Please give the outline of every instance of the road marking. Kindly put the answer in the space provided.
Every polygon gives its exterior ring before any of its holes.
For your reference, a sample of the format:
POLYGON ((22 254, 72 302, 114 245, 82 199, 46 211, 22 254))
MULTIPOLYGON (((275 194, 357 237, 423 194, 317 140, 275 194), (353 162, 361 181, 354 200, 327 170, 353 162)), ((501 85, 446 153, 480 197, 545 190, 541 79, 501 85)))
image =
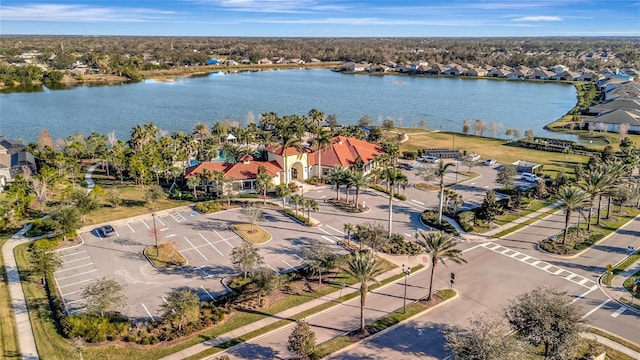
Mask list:
POLYGON ((594 313, 594 312, 598 310, 608 303, 612 299, 607 299, 597 306, 590 311, 581 318, 581 320, 582 320, 594 313))
POLYGON ((166 236, 165 237, 165 238, 169 238, 174 237, 177 235, 175 234, 170 234, 166 236))
POLYGON ((192 248, 196 250, 207 262, 208 260, 204 254, 203 254, 190 242, 188 238, 187 239, 185 235, 184 238, 189 244, 190 244, 192 248))
POLYGON ((232 239, 233 239, 239 236, 234 236, 228 239, 226 239, 214 229, 211 229, 216 235, 230 247, 233 249, 234 248, 232 244, 227 240, 232 239))
POLYGON ((72 286, 83 283, 95 280, 98 277, 95 277, 90 279, 84 280, 70 284, 65 285, 61 286, 59 286, 59 288, 63 288, 67 287, 72 286))
POLYGON ((63 298, 70 295, 78 293, 84 291, 84 289, 80 289, 66 294, 61 294, 61 295, 63 298))
POLYGON ((69 268, 65 268, 60 270, 58 270, 54 273, 58 273, 61 272, 75 269, 87 266, 93 265, 93 263, 87 263, 89 264, 85 264, 69 268))
POLYGON ((467 249, 463 250, 462 253, 466 253, 467 252, 475 249, 479 247, 484 247, 483 244, 479 244, 477 245, 467 249))
POLYGON ((345 234, 344 232, 331 226, 327 224, 325 224, 327 227, 341 234, 345 234))
POLYGON ((577 301, 582 299, 588 295, 588 294, 592 292, 599 287, 596 286, 598 285, 594 285, 591 289, 588 290, 584 293, 580 295, 571 301, 571 303, 575 303, 577 301))
POLYGON ((595 282, 580 275, 540 260, 500 245, 485 242, 478 245, 476 247, 481 246, 499 254, 509 257, 546 272, 555 276, 561 277, 563 279, 584 287, 590 289, 595 286, 595 282), (516 253, 514 254, 506 255, 507 251, 501 249, 507 249, 516 253), (559 276, 565 272, 569 274, 565 276, 559 276), (528 260, 534 260, 531 262, 528 260))
POLYGON ((209 296, 211 300, 214 300, 214 298, 201 284, 200 286, 205 293, 209 296))
POLYGON ((416 203, 420 205, 425 205, 425 203, 412 199, 409 201, 416 203))
POLYGON ((64 261, 64 264, 66 264, 74 262, 83 260, 90 259, 90 257, 88 256, 86 257, 70 260, 64 261))
POLYGON ((328 235, 331 235, 329 232, 321 228, 319 228, 317 229, 323 232, 328 235))
POLYGON ((412 235, 407 233, 405 233, 403 234, 407 237, 412 237, 412 235))
POLYGON ((198 233, 200 236, 201 237, 215 250, 222 256, 224 256, 223 253, 218 250, 207 238, 200 233, 198 233))
POLYGON ((180 213, 182 212, 176 212, 169 215, 178 223, 185 222, 188 220, 180 213))
POLYGON ((304 261, 304 259, 297 254, 294 254, 294 256, 296 256, 299 260, 304 261))
POLYGON ((127 223, 127 225, 134 234, 135 232, 135 231, 132 227, 130 223, 127 223))
POLYGON ((281 273, 269 264, 267 264, 268 267, 272 269, 272 270, 278 274, 279 274, 281 273))
POLYGON ((60 258, 63 258, 69 256, 73 256, 77 255, 81 253, 86 253, 87 251, 85 250, 80 251, 76 252, 63 255, 60 256, 60 258))
POLYGON ((327 196, 328 195, 324 195, 319 198, 323 199, 327 197, 327 196))
POLYGON ((78 233, 78 236, 84 244, 85 241, 81 235, 82 234, 78 233))
POLYGON ((321 235, 322 238, 331 243, 335 243, 335 241, 323 235, 322 237, 321 235))
POLYGON ((58 281, 74 277, 84 275, 90 273, 99 271, 96 269, 92 269, 94 270, 91 270, 84 272, 68 276, 57 278, 58 281))
POLYGON ((158 230, 161 232, 163 232, 170 229, 171 228, 166 227, 168 228, 162 228, 158 230))
POLYGON ((141 220, 141 221, 149 231, 151 228, 144 220, 141 220))
POLYGON ((100 236, 100 232, 99 230, 95 230, 95 235, 100 239, 98 240, 102 240, 103 239, 101 235, 100 236))
POLYGON ((292 269, 295 270, 295 267, 290 264, 285 260, 283 259, 282 261, 288 266, 292 269))
POLYGON ((147 308, 142 302, 141 305, 144 309, 148 315, 151 319, 153 321, 155 321, 154 317, 151 314, 147 308))
POLYGON ((610 315, 611 317, 616 318, 626 310, 626 307, 622 306, 620 308, 610 315))
POLYGON ((74 300, 70 301, 67 301, 65 302, 67 306, 70 304, 78 302, 85 300, 81 298, 81 299, 74 300))
POLYGON ((162 226, 166 226, 166 224, 161 220, 159 216, 154 217, 156 218, 156 219, 162 226))

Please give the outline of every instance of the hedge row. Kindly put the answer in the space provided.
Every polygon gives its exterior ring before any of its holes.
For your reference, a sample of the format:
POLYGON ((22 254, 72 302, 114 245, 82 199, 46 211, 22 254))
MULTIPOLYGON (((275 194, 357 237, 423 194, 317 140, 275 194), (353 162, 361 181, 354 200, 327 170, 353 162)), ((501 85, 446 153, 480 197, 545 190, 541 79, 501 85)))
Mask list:
POLYGON ((449 223, 446 219, 443 219, 441 224, 438 224, 438 213, 432 210, 425 210, 421 215, 421 219, 424 224, 437 229, 453 235, 458 237, 459 233, 455 227, 449 223))
MULTIPOLYGON (((387 194, 387 195, 391 193, 385 188, 379 185, 371 185, 373 186, 369 186, 373 189, 387 194)), ((407 198, 405 195, 396 193, 394 191, 394 197, 400 200, 404 200, 403 201, 407 200, 407 198)))

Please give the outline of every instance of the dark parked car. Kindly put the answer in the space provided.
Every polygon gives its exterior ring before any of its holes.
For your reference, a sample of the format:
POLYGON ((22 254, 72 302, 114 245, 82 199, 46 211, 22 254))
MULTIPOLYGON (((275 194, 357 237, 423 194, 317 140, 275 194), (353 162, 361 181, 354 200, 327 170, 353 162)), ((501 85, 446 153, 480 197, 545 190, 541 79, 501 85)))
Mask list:
POLYGON ((105 225, 100 228, 100 232, 103 237, 108 237, 117 235, 116 234, 115 229, 110 225, 105 225))
POLYGON ((400 163, 396 165, 397 168, 405 170, 413 170, 413 166, 409 164, 405 163, 400 163))

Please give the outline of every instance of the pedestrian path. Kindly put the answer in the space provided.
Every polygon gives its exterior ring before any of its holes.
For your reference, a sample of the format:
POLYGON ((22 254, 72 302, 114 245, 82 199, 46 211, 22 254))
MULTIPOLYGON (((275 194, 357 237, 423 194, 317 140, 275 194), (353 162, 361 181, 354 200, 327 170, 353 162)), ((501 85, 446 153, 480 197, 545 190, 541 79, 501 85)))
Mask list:
MULTIPOLYGON (((489 239, 502 232, 517 226, 531 219, 533 219, 540 215, 548 212, 559 207, 561 203, 557 202, 545 207, 526 215, 516 219, 513 221, 503 225, 494 228, 487 232, 483 233, 467 233, 466 238, 477 240, 484 240, 489 239)), ((543 219, 537 220, 539 221, 543 219)))
POLYGON ((89 194, 92 191, 95 186, 95 183, 92 178, 93 173, 100 165, 101 167, 101 162, 97 162, 88 169, 86 174, 85 175, 85 181, 87 184, 87 192, 85 193, 89 194))
POLYGON ((20 352, 22 359, 33 360, 39 359, 34 336, 26 304, 26 302, 14 253, 15 247, 32 239, 24 238, 24 235, 30 226, 28 224, 20 231, 6 242, 2 248, 2 255, 4 260, 10 297, 16 323, 17 333, 20 352))
MULTIPOLYGON (((632 307, 625 303, 620 302, 620 298, 624 298, 628 300, 631 299, 632 295, 623 285, 624 281, 628 278, 632 276, 640 270, 640 259, 630 266, 624 271, 620 273, 611 280, 611 285, 604 285, 603 287, 607 295, 612 299, 620 303, 625 306, 629 311, 634 311, 640 315, 640 311, 633 307, 632 307)), ((640 299, 634 299, 635 304, 640 304, 640 299)), ((639 287, 638 293, 640 293, 640 284, 639 287)))

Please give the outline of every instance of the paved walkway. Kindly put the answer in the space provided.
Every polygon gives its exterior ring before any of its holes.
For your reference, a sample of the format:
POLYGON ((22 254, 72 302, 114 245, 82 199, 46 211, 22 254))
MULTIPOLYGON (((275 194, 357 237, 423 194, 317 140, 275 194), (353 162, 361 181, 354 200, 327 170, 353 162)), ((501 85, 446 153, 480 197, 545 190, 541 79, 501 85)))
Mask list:
MULTIPOLYGON (((215 338, 162 358, 161 360, 179 360, 196 354, 218 345, 269 325, 297 314, 328 302, 332 302, 339 307, 341 303, 336 301, 340 296, 360 291, 357 286, 350 286, 341 291, 337 291, 297 306, 250 324, 244 326, 221 335, 215 338)), ((422 257, 415 256, 411 257, 405 256, 396 256, 391 258, 384 256, 389 260, 395 262, 400 262, 412 267, 415 267, 421 264, 422 257)), ((399 267, 378 276, 377 279, 380 280, 402 273, 402 269, 399 267)))
POLYGON ((597 342, 617 351, 621 352, 629 356, 634 359, 640 359, 640 352, 638 352, 625 346, 607 338, 596 334, 590 333, 580 333, 581 337, 588 339, 595 339, 597 342))
MULTIPOLYGON (((636 273, 640 271, 640 260, 633 264, 624 271, 615 276, 611 282, 611 286, 603 285, 602 287, 607 295, 613 300, 618 302, 622 305, 626 306, 630 310, 640 314, 640 312, 636 308, 632 307, 625 303, 620 302, 620 300, 623 296, 626 299, 632 299, 632 295, 623 285, 624 281, 628 278, 632 276, 636 273)), ((640 299, 634 299, 634 304, 640 305, 640 299)), ((640 293, 640 288, 637 292, 640 293)), ((640 357, 636 358, 640 359, 640 357)))
POLYGON ((2 254, 4 259, 10 297, 16 323, 18 340, 19 343, 21 358, 31 360, 39 359, 34 336, 30 321, 25 299, 14 253, 14 249, 20 244, 31 240, 23 236, 30 227, 26 226, 6 242, 2 248, 2 254))
POLYGON ((101 162, 97 162, 88 169, 86 174, 85 175, 85 180, 87 184, 87 192, 85 193, 89 194, 92 191, 95 186, 95 182, 93 181, 92 176, 93 172, 99 167, 101 166, 101 162))

